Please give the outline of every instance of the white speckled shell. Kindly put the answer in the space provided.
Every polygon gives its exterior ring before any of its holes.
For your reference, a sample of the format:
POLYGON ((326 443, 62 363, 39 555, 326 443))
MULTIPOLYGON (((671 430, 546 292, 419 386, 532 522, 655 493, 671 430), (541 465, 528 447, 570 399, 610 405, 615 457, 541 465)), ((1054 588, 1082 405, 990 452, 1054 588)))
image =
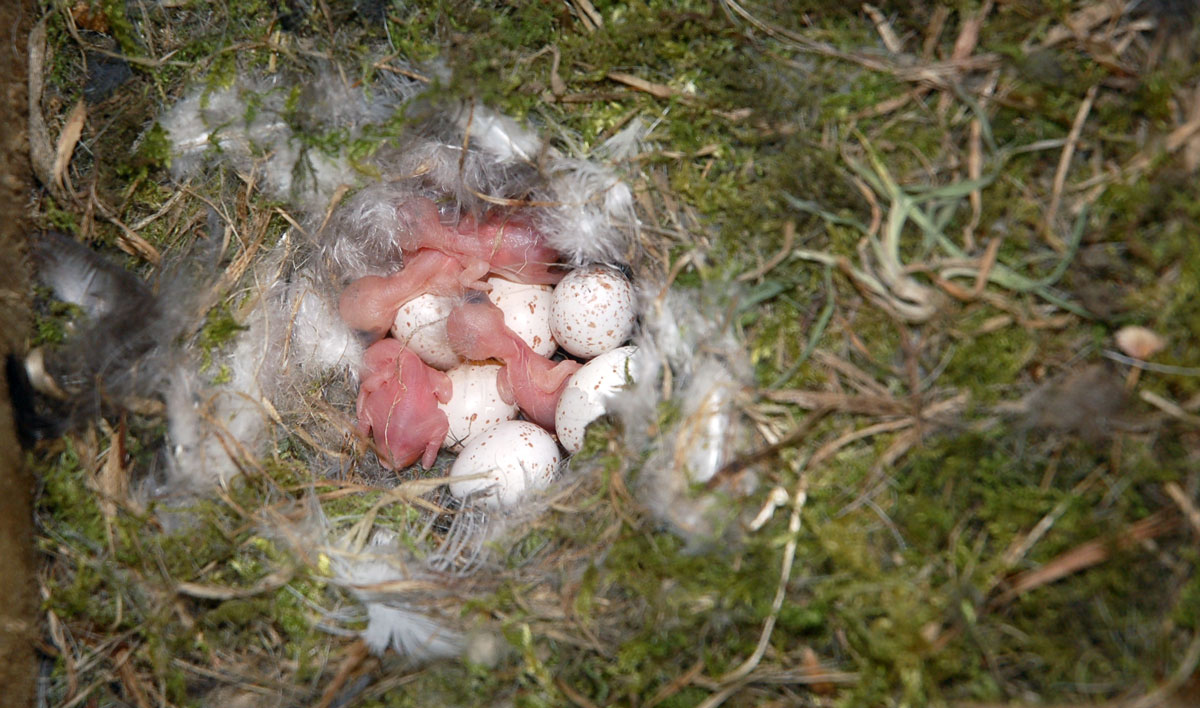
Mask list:
POLYGON ((439 404, 439 408, 448 415, 449 427, 443 448, 455 451, 459 450, 473 438, 488 428, 516 417, 517 405, 503 402, 497 388, 497 376, 502 367, 497 364, 468 364, 459 365, 447 372, 453 386, 451 400, 439 404))
POLYGON ((395 338, 403 342, 429 366, 442 370, 447 370, 457 366, 461 361, 451 348, 446 333, 446 319, 456 302, 454 298, 429 294, 424 294, 410 301, 400 308, 393 323, 392 333, 395 338))
POLYGON ((625 346, 602 354, 588 362, 572 376, 562 393, 556 409, 555 425, 560 444, 570 453, 578 452, 582 446, 587 425, 606 412, 606 403, 612 395, 626 386, 630 359, 637 351, 636 346, 625 346))
POLYGON ((481 503, 491 509, 510 508, 517 504, 530 492, 543 489, 552 481, 560 460, 559 450, 551 435, 536 424, 524 421, 507 421, 487 429, 471 441, 462 451, 451 468, 450 475, 451 479, 481 474, 481 478, 450 481, 449 488, 452 495, 461 498, 487 489, 486 495, 480 498, 481 503))
POLYGON ((488 298, 503 311, 505 324, 519 336, 539 355, 549 357, 558 346, 552 336, 550 326, 550 312, 553 295, 553 288, 547 285, 527 284, 517 283, 493 276, 486 281, 493 287, 488 298))
POLYGON ((632 284, 620 272, 606 266, 594 265, 578 269, 566 275, 555 288, 551 307, 550 324, 553 337, 564 350, 578 357, 591 358, 616 348, 626 341, 632 333, 636 315, 632 284))

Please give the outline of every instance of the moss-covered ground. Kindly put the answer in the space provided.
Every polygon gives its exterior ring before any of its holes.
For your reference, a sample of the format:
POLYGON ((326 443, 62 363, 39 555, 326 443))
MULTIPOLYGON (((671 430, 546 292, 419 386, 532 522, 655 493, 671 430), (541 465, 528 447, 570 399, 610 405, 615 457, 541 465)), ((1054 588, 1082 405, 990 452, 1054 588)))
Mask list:
MULTIPOLYGON (((788 440, 755 460, 760 491, 738 503, 751 518, 776 487, 788 498, 765 525, 734 543, 697 547, 654 525, 625 490, 638 462, 614 459, 614 431, 592 430, 587 452, 603 472, 590 497, 539 525, 513 553, 517 565, 549 545, 595 551, 595 563, 551 588, 508 585, 462 612, 492 619, 510 645, 495 667, 453 662, 410 668, 398 656, 369 657, 329 610, 353 606, 322 572, 264 535, 256 513, 329 488, 307 478, 304 445, 289 441, 225 497, 196 502, 180 532, 164 528, 117 483, 154 472, 164 424, 151 416, 115 417, 30 454, 41 480, 39 513, 47 706, 256 705, 385 706, 482 705, 1193 705, 1200 701, 1200 514, 1200 375, 1200 181, 1200 17, 1188 2, 1107 3, 1100 0, 840 3, 759 1, 519 2, 320 0, 315 2, 86 0, 42 3, 48 35, 42 110, 55 137, 81 98, 88 112, 67 174, 74 190, 36 194, 33 213, 42 226, 70 231, 153 278, 154 266, 119 224, 133 225, 157 253, 182 253, 203 226, 203 203, 184 199, 151 219, 176 193, 156 115, 194 85, 226 85, 238 72, 298 70, 326 58, 369 86, 384 54, 451 69, 439 91, 488 103, 587 151, 637 118, 652 126, 630 181, 639 195, 649 242, 681 263, 674 287, 729 290, 756 381, 749 405, 761 446, 788 440), (1143 371, 1121 360, 1114 333, 1137 324, 1166 339, 1143 371)), ((192 186, 237 204, 237 217, 274 235, 287 226, 282 214, 234 180, 192 186)), ((218 349, 236 334, 237 295, 228 292, 201 326, 197 346, 218 349)), ((378 500, 371 494, 333 500, 329 511, 354 516, 378 500)), ((45 312, 39 344, 60 336, 54 313, 45 312)))

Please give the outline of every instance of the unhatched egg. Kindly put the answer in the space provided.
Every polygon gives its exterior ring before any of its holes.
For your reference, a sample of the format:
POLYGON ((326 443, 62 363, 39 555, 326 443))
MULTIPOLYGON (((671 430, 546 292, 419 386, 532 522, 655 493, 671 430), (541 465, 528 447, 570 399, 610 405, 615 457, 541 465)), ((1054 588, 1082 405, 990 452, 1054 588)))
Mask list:
POLYGON ((555 425, 559 441, 569 453, 577 453, 582 446, 587 425, 607 411, 607 401, 617 392, 626 386, 630 376, 630 360, 637 350, 636 346, 625 346, 602 354, 588 362, 573 375, 562 392, 556 408, 555 425))
POLYGON ((515 505, 530 492, 545 488, 552 481, 560 460, 559 450, 551 435, 537 425, 524 421, 506 421, 486 430, 467 444, 451 468, 449 490, 455 496, 461 498, 477 493, 485 493, 479 500, 491 509, 510 508, 515 505), (478 475, 471 479, 454 479, 478 475))
POLYGON ((442 448, 458 451, 473 438, 488 428, 516 417, 517 405, 503 402, 497 387, 497 376, 502 367, 497 364, 462 364, 446 372, 452 383, 452 392, 450 400, 438 406, 447 416, 450 425, 442 448))
POLYGON ((446 334, 446 318, 456 302, 456 298, 428 294, 424 294, 408 302, 401 307, 395 318, 392 329, 393 336, 402 342, 428 365, 441 370, 447 370, 458 365, 460 360, 450 346, 446 334))
POLYGON ((486 282, 493 287, 488 298, 503 311, 505 324, 528 344, 532 350, 542 356, 550 356, 558 346, 552 336, 550 326, 550 312, 554 289, 550 285, 527 284, 518 283, 497 277, 491 277, 486 282))
POLYGON ((634 295, 631 283, 617 270, 601 265, 594 265, 578 269, 566 275, 554 289, 550 325, 553 337, 564 350, 578 357, 590 358, 618 347, 629 338, 633 330, 635 319, 634 295))

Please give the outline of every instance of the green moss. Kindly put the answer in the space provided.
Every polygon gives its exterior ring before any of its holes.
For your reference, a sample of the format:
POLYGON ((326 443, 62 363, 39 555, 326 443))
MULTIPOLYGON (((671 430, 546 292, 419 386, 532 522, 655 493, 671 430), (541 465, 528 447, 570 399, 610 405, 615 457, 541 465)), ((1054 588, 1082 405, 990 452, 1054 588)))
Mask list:
POLYGON ((236 320, 228 303, 223 302, 213 308, 206 314, 205 323, 199 334, 198 341, 199 346, 203 353, 202 365, 205 370, 210 367, 217 350, 230 341, 239 331, 243 331, 247 328, 236 320))
POLYGON ((107 20, 113 34, 125 54, 132 56, 140 56, 144 53, 137 37, 137 32, 133 23, 126 14, 126 4, 118 0, 100 0, 100 8, 107 20))
POLYGON ((1036 339, 1030 331, 1014 326, 1009 326, 984 334, 969 334, 970 330, 981 325, 987 318, 997 316, 995 312, 982 309, 967 317, 963 323, 967 333, 956 347, 942 379, 943 383, 971 391, 973 401, 984 403, 992 402, 1008 394, 1006 388, 1019 379, 1020 372, 1030 363, 1038 348, 1036 339))

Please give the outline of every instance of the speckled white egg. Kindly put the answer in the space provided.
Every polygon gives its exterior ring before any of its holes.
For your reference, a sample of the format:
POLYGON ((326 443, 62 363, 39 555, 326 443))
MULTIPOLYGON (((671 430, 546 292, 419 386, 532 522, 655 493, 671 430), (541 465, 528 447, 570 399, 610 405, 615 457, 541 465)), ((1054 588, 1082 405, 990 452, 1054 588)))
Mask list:
POLYGON ((631 345, 606 352, 589 361, 573 375, 562 392, 556 408, 555 425, 560 444, 570 453, 578 452, 582 447, 587 425, 607 412, 607 403, 615 393, 623 389, 631 378, 630 362, 638 348, 631 345))
POLYGON ((616 348, 626 341, 632 333, 635 321, 634 293, 632 285, 624 275, 615 269, 599 264, 578 269, 566 275, 554 289, 550 325, 553 337, 564 350, 577 357, 590 358, 616 348))
POLYGON ((452 396, 447 402, 438 404, 439 408, 448 415, 449 427, 443 448, 455 451, 459 450, 473 438, 488 428, 516 417, 517 405, 503 402, 497 387, 497 376, 502 367, 497 364, 468 364, 460 365, 446 372, 452 383, 452 396))
POLYGON ((488 295, 490 300, 503 311, 505 324, 520 337, 537 353, 542 356, 550 356, 558 346, 552 336, 550 326, 550 312, 554 289, 550 285, 527 284, 517 283, 494 276, 485 281, 493 287, 488 295))
POLYGON ((456 298, 425 294, 410 301, 401 307, 395 318, 392 329, 393 336, 403 342, 429 366, 442 370, 447 370, 460 364, 460 359, 450 346, 446 331, 446 319, 456 303, 456 298))
POLYGON ((558 447, 550 434, 540 427, 527 421, 506 421, 488 429, 473 439, 462 451, 451 468, 449 490, 455 496, 461 498, 477 493, 484 493, 479 502, 492 509, 510 508, 516 505, 529 493, 547 487, 554 477, 560 458, 558 447), (456 479, 475 475, 481 475, 470 479, 456 479))

